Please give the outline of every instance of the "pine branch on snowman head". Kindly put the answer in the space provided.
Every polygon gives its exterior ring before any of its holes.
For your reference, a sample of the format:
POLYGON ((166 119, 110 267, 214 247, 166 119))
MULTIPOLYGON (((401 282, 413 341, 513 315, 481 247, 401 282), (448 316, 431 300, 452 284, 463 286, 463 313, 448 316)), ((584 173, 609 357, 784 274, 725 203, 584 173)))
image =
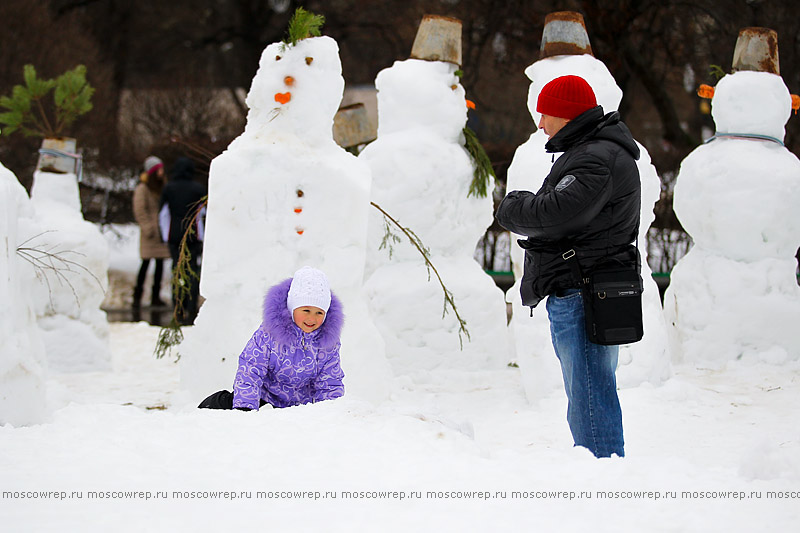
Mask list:
POLYGON ((300 40, 314 36, 321 36, 320 30, 325 21, 325 17, 321 15, 317 15, 310 12, 301 7, 298 7, 290 20, 286 38, 283 42, 285 46, 294 46, 300 40))

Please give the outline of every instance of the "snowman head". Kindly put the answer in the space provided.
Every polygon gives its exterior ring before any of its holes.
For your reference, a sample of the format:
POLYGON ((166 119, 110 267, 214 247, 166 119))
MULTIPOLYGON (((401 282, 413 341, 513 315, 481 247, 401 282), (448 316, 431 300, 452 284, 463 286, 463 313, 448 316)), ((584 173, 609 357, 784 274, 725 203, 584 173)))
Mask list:
POLYGON ((467 110, 464 89, 455 73, 459 66, 447 62, 410 59, 403 61, 396 61, 392 67, 382 70, 375 79, 378 92, 379 136, 420 127, 432 129, 439 135, 447 139, 457 140, 461 134, 467 119, 467 110))
POLYGON ((716 127, 717 133, 732 134, 753 134, 769 136, 783 141, 785 133, 785 125, 790 117, 792 100, 788 90, 780 75, 765 72, 741 71, 723 77, 717 84, 712 101, 712 114, 716 127))
POLYGON ((782 141, 785 133, 784 127, 790 116, 792 104, 792 98, 780 75, 777 35, 775 31, 768 28, 751 27, 740 30, 736 43, 732 67, 734 73, 723 77, 717 84, 712 101, 712 116, 719 134, 752 134, 768 136, 782 141))
POLYGON ((542 116, 536 109, 539 96, 544 86, 556 78, 569 75, 579 76, 588 82, 595 94, 598 105, 601 105, 606 113, 617 110, 623 94, 605 64, 588 54, 581 55, 565 55, 549 57, 538 61, 528 67, 524 72, 532 82, 529 88, 528 99, 528 107, 534 122, 538 124, 542 116))
POLYGON ((253 80, 246 102, 249 108, 247 130, 258 136, 290 134, 307 141, 332 139, 333 119, 341 101, 344 89, 344 82, 337 44, 331 37, 324 36, 303 39, 292 45, 274 43, 268 46, 262 54, 258 70, 253 80))

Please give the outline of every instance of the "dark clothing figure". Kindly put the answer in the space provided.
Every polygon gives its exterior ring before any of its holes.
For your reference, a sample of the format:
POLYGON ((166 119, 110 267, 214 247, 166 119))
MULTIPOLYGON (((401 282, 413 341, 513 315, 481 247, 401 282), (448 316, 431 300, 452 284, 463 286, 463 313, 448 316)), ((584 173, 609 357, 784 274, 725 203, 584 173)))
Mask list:
POLYGON ((639 228, 641 188, 637 164, 639 150, 628 129, 620 120, 617 111, 605 115, 588 83, 578 76, 562 76, 546 84, 538 97, 537 111, 543 115, 539 125, 550 138, 544 148, 549 152, 562 152, 538 192, 512 191, 501 202, 495 215, 502 227, 528 237, 518 242, 526 252, 520 291, 523 303, 534 308, 545 297, 554 349, 561 365, 568 402, 567 418, 575 445, 588 448, 596 457, 625 456, 621 408, 617 394, 615 373, 620 347, 595 344, 589 341, 584 322, 583 293, 563 253, 573 249, 582 273, 588 273, 601 258, 614 258, 638 268, 638 250, 634 244, 639 228))
MULTIPOLYGON (((154 265, 153 284, 151 290, 151 306, 155 307, 164 306, 165 304, 160 297, 160 289, 163 276, 163 259, 159 258, 153 258, 154 265)), ((134 289, 133 300, 133 307, 138 309, 141 305, 141 301, 148 269, 149 269, 150 259, 143 258, 137 276, 136 285, 134 289)))
POLYGON ((636 160, 639 156, 639 150, 626 125, 620 121, 618 112, 613 112, 604 116, 602 107, 598 106, 573 119, 544 146, 548 152, 564 152, 555 162, 551 171, 536 194, 528 191, 511 191, 498 207, 496 218, 503 227, 515 233, 528 236, 527 240, 520 240, 519 245, 526 250, 521 292, 523 304, 534 307, 548 295, 563 289, 578 288, 568 264, 562 258, 562 241, 568 240, 575 251, 583 272, 589 272, 598 259, 611 256, 633 263, 637 261, 638 253, 633 243, 637 236, 640 216, 641 186, 636 160))
MULTIPOLYGON (((202 242, 198 226, 200 209, 206 194, 205 188, 194 180, 194 164, 188 157, 181 157, 175 163, 170 180, 164 188, 161 198, 161 209, 162 233, 165 233, 173 263, 173 284, 175 270, 179 262, 181 242, 188 229, 193 226, 193 231, 186 240, 189 261, 188 266, 196 274, 183 281, 189 284, 188 297, 184 300, 179 318, 182 323, 192 323, 197 313, 199 300, 199 281, 202 250, 202 242)), ((175 297, 177 287, 173 287, 173 299, 175 297)))
POLYGON ((170 180, 164 188, 161 198, 161 206, 167 206, 169 211, 169 221, 168 232, 166 241, 171 244, 180 245, 182 239, 190 225, 195 224, 195 230, 186 242, 201 242, 196 227, 198 211, 206 194, 205 188, 194 180, 195 169, 193 161, 186 157, 181 157, 176 162, 171 173, 170 180))

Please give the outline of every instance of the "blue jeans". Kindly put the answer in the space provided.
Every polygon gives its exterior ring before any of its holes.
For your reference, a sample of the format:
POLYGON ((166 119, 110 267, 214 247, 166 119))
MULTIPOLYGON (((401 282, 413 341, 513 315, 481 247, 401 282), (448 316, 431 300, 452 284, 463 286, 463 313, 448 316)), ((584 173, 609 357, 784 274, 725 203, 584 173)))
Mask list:
POLYGON ((585 332, 582 295, 579 289, 569 289, 558 295, 549 295, 546 305, 550 322, 551 335, 554 348, 561 365, 568 402, 567 418, 575 445, 586 447, 597 457, 624 456, 624 446, 621 409, 617 393, 615 373, 618 360, 618 346, 605 346, 589 342, 585 332))

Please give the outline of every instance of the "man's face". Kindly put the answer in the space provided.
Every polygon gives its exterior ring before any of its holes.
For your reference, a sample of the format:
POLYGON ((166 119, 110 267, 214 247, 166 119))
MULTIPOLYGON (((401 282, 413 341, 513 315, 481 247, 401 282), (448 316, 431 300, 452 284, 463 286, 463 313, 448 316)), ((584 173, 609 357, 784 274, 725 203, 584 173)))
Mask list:
POLYGON ((569 121, 569 119, 560 118, 542 114, 538 127, 543 130, 548 137, 551 138, 559 132, 569 121))

